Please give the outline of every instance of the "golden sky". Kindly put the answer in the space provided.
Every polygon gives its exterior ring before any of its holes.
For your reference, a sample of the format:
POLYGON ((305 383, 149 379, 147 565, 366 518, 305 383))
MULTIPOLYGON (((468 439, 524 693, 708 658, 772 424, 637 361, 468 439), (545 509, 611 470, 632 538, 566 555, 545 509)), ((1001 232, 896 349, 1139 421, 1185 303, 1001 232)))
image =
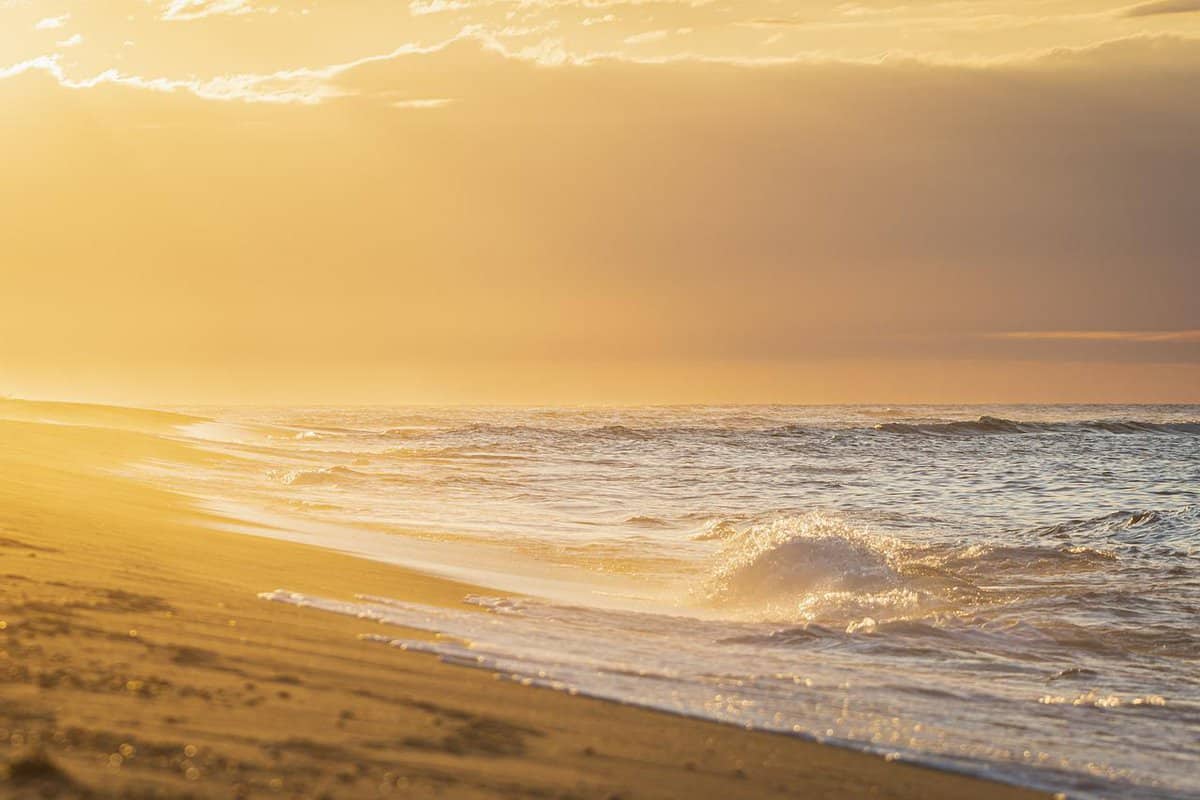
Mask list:
POLYGON ((723 402, 1200 401, 1200 0, 1134 3, 1057 0, 799 2, 795 0, 341 0, 337 2, 229 0, 0 1, 0 393, 126 402, 510 402, 533 403, 723 402))

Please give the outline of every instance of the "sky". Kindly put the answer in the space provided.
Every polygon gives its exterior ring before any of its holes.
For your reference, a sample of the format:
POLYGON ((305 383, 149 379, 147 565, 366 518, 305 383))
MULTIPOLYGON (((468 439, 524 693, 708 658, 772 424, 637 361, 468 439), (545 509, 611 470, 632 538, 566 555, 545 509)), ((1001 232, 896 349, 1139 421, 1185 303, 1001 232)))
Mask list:
POLYGON ((1000 0, 413 0, 276 0, 0 0, 0 394, 132 403, 615 403, 1200 402, 1200 0, 1000 0))

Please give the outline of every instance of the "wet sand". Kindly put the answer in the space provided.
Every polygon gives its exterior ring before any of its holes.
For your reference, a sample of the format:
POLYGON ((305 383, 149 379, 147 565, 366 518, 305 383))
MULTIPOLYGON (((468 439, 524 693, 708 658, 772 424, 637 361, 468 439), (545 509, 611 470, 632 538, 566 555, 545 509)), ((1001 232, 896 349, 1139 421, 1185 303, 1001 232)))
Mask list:
POLYGON ((1019 798, 1041 794, 782 736, 760 733, 520 685, 491 674, 358 640, 376 624, 258 600, 257 593, 279 587, 337 598, 367 592, 425 603, 456 604, 475 587, 300 545, 225 532, 181 498, 117 474, 121 464, 136 459, 206 457, 154 436, 185 420, 170 415, 0 401, 0 795, 20 797, 249 797, 638 798, 1019 798))

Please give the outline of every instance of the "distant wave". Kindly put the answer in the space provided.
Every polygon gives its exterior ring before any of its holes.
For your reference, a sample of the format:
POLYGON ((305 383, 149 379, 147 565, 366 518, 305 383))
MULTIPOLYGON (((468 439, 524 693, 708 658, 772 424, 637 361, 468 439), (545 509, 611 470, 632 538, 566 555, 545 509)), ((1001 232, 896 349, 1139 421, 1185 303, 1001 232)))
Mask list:
POLYGON ((1093 420, 1065 422, 1019 421, 985 415, 973 420, 921 423, 886 422, 873 426, 876 431, 898 434, 964 435, 979 434, 1022 434, 1084 432, 1091 432, 1115 434, 1181 434, 1200 435, 1200 422, 1156 422, 1132 420, 1093 420))
POLYGON ((703 529, 691 537, 693 541, 716 541, 729 540, 738 534, 739 530, 736 524, 731 520, 720 518, 709 518, 707 514, 702 516, 705 520, 703 529))
POLYGON ((1119 435, 1142 434, 1185 435, 1200 436, 1200 421, 1163 421, 1107 419, 1075 421, 1026 421, 986 415, 970 420, 888 421, 864 427, 810 423, 786 423, 754 427, 716 425, 690 425, 636 426, 617 423, 585 426, 479 423, 438 427, 394 427, 375 435, 389 439, 408 440, 433 439, 455 441, 488 442, 517 440, 533 444, 557 442, 632 442, 691 437, 704 437, 723 442, 754 442, 766 437, 770 439, 797 439, 828 434, 883 433, 902 435, 928 435, 963 436, 990 434, 1098 433, 1119 435))
POLYGON ((420 427, 396 427, 384 431, 382 435, 389 438, 405 439, 420 438, 428 436, 435 431, 428 428, 420 427))
MULTIPOLYGON (((369 432, 361 429, 349 427, 324 424, 317 422, 300 419, 298 420, 292 420, 290 425, 286 428, 290 430, 296 430, 303 433, 358 435, 369 432)), ((295 438, 304 438, 298 436, 295 438)))
POLYGON ((462 461, 502 463, 533 460, 531 455, 514 453, 497 444, 479 444, 477 445, 434 447, 408 447, 389 449, 383 454, 389 457, 414 461, 462 461))
POLYGON ((907 410, 890 407, 875 409, 862 409, 857 412, 867 417, 894 419, 898 417, 911 417, 920 412, 912 410, 907 410))
POLYGON ((1105 542, 1140 555, 1174 559, 1179 556, 1190 556, 1200 552, 1197 548, 1197 534, 1200 530, 1200 505, 1187 505, 1171 509, 1143 509, 1115 512, 1095 517, 1069 520, 1032 529, 1030 533, 1042 539, 1053 539, 1072 544, 1080 542, 1105 542))
POLYGON ((313 470, 271 470, 267 476, 286 485, 299 486, 336 484, 351 480, 367 477, 365 474, 343 466, 332 467, 313 470))
POLYGON ((395 427, 387 430, 381 434, 389 438, 408 439, 438 436, 445 437, 480 436, 494 438, 530 437, 535 438, 566 437, 581 438, 642 440, 651 438, 658 434, 672 431, 668 428, 637 428, 619 424, 584 427, 548 426, 521 424, 473 423, 451 427, 395 427))
POLYGON ((635 439, 645 439, 653 436, 654 431, 634 428, 619 424, 611 424, 592 429, 591 433, 605 436, 635 439))
POLYGON ((442 415, 432 414, 415 413, 389 417, 387 423, 395 427, 439 427, 447 424, 447 417, 442 415))
POLYGON ((762 431, 769 436, 784 437, 803 435, 810 432, 810 428, 797 424, 786 424, 786 425, 771 427, 762 431))
POLYGON ((1038 528, 1036 532, 1043 535, 1052 536, 1071 533, 1083 530, 1100 530, 1111 531, 1135 528, 1156 523, 1173 516, 1177 516, 1187 512, 1191 507, 1181 509, 1167 510, 1156 510, 1152 509, 1114 512, 1090 518, 1072 520, 1038 528))
POLYGON ((671 527, 671 523, 661 518, 648 515, 636 515, 625 518, 625 524, 638 527, 651 528, 667 528, 671 527))

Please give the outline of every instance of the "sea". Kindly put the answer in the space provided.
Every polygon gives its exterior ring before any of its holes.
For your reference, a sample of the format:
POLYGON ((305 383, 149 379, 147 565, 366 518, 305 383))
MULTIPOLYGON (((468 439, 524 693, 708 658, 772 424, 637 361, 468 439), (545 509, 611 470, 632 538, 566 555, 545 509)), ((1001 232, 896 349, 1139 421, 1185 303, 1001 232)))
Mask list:
POLYGON ((180 427, 174 437, 209 454, 199 465, 157 461, 137 464, 139 474, 189 495, 243 533, 295 540, 470 583, 460 606, 428 606, 388 596, 321 597, 265 585, 261 599, 363 618, 372 641, 495 672, 522 683, 799 737, 1082 798, 1200 798, 1200 406, 702 406, 607 408, 188 408, 206 420, 180 427))

